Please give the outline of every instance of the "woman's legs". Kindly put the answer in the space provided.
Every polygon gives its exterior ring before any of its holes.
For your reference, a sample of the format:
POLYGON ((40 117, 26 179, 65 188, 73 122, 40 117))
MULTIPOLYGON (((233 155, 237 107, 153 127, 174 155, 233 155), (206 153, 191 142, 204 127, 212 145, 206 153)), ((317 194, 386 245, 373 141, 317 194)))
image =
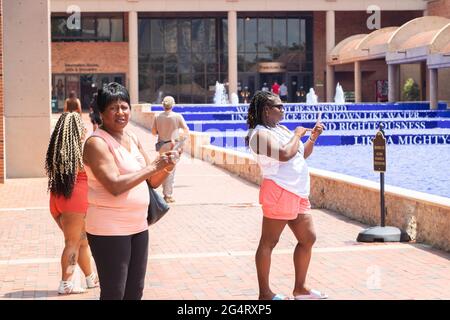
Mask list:
POLYGON ((129 263, 128 274, 126 284, 125 293, 123 299, 126 300, 141 300, 145 283, 145 276, 147 267, 148 253, 148 245, 149 241, 148 230, 131 236, 131 258, 129 263))
POLYGON ((83 229, 83 232, 80 244, 79 250, 78 263, 85 276, 87 276, 91 275, 93 271, 91 261, 91 254, 88 243, 85 231, 83 229))
POLYGON ((297 219, 289 221, 288 224, 295 236, 298 242, 295 249, 293 258, 295 270, 295 284, 293 292, 294 296, 305 294, 309 294, 309 289, 305 287, 306 277, 311 257, 312 248, 316 238, 312 217, 310 214, 299 214, 297 219))
POLYGON ((80 244, 84 230, 84 214, 76 213, 63 213, 60 217, 59 222, 64 234, 65 242, 65 246, 62 255, 61 259, 62 275, 62 280, 66 281, 70 280, 75 270, 78 261, 80 244))
MULTIPOLYGON (((78 252, 78 263, 85 276, 89 276, 93 273, 92 266, 92 261, 91 257, 92 257, 87 240, 86 234, 84 228, 84 224, 83 227, 83 231, 81 235, 81 240, 78 252)), ((55 221, 61 230, 63 231, 63 228, 61 220, 62 215, 56 216, 58 217, 53 216, 55 221)), ((95 281, 98 282, 97 276, 95 274, 95 281)), ((83 216, 85 215, 81 214, 79 214, 83 216)))
POLYGON ((271 256, 273 249, 276 245, 282 232, 288 221, 286 220, 277 220, 263 217, 262 228, 262 232, 258 248, 256 252, 255 260, 256 264, 259 288, 259 300, 271 300, 275 294, 271 291, 269 281, 269 276, 271 261, 271 256))
POLYGON ((129 267, 131 256, 131 236, 100 236, 88 234, 87 235, 90 247, 95 261, 100 282, 100 300, 121 300, 124 298, 127 279, 129 272, 129 267))

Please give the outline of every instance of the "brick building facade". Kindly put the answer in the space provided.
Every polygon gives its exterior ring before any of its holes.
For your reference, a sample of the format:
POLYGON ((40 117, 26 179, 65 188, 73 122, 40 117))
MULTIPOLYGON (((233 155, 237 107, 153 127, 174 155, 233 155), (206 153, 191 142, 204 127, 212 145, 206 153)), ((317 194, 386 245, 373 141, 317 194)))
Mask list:
MULTIPOLYGON (((314 12, 314 77, 315 89, 320 101, 325 101, 325 94, 326 90, 325 85, 326 60, 325 25, 325 12, 314 12)), ((336 44, 348 37, 357 34, 367 34, 373 31, 367 28, 367 20, 370 15, 365 12, 341 12, 336 12, 336 44)), ((363 80, 362 87, 362 97, 363 101, 375 101, 375 89, 374 85, 376 80, 383 80, 387 79, 387 67, 385 61, 371 61, 362 63, 363 80)), ((383 11, 381 14, 381 28, 392 26, 400 26, 409 21, 415 18, 423 16, 423 11, 407 11, 403 12, 383 11)), ((336 68, 335 82, 338 82, 349 91, 353 91, 354 84, 353 65, 343 65, 336 68)))
MULTIPOLYGON (((129 73, 128 42, 53 42, 52 47, 52 69, 54 86, 56 83, 55 75, 67 75, 84 73, 73 69, 72 66, 79 66, 83 69, 90 69, 88 64, 93 65, 91 73, 117 73, 126 75, 125 81, 128 85, 129 73)), ((312 22, 313 74, 310 86, 314 88, 321 102, 325 101, 326 85, 326 20, 324 11, 314 11, 312 15, 312 22)), ((364 11, 336 11, 336 26, 335 30, 336 44, 342 40, 354 34, 372 32, 367 27, 367 21, 370 15, 364 11)), ((363 80, 362 87, 362 95, 363 101, 375 101, 375 80, 387 80, 387 67, 383 61, 362 63, 363 80)), ((381 27, 394 26, 400 26, 410 20, 424 15, 422 11, 382 11, 381 16, 381 27)), ((353 72, 346 66, 336 68, 335 82, 340 82, 347 91, 353 91, 353 72)), ((261 87, 262 80, 258 81, 255 90, 261 87)), ((139 100, 147 102, 146 98, 140 95, 139 100)), ((140 81, 140 87, 146 87, 142 91, 148 86, 140 81)), ((239 73, 238 77, 239 81, 244 78, 239 73)), ((172 17, 168 12, 164 16, 172 17)), ((219 74, 217 80, 223 80, 219 74)), ((209 85, 203 85, 206 90, 209 85)), ((178 13, 175 18, 182 14, 178 13)), ((127 30, 127 26, 123 29, 127 30)))
POLYGON ((433 15, 440 16, 448 18, 450 18, 450 0, 432 0, 428 2, 428 10, 427 14, 433 16, 433 15))

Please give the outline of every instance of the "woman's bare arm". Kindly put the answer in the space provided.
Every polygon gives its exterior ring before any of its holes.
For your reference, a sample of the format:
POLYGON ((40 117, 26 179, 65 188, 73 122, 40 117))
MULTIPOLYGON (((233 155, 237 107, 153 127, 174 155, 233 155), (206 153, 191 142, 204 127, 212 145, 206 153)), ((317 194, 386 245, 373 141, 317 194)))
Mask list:
MULTIPOLYGON (((157 188, 158 187, 162 184, 169 174, 171 170, 175 167, 175 164, 172 164, 165 167, 165 170, 163 169, 157 172, 150 176, 147 180, 153 188, 157 188)), ((138 139, 137 141, 137 145, 139 149, 139 150, 144 157, 147 165, 149 165, 152 163, 147 153, 145 152, 140 143, 138 139)))
POLYGON ((102 138, 96 137, 91 137, 85 142, 83 158, 85 164, 88 165, 97 179, 109 192, 115 196, 117 196, 131 189, 169 165, 162 158, 148 165, 143 169, 133 173, 125 174, 121 175, 118 169, 113 156, 110 151, 106 143, 102 138))
POLYGON ((267 156, 282 162, 286 162, 295 157, 298 151, 300 138, 306 133, 306 129, 300 127, 296 129, 296 130, 294 135, 287 144, 283 145, 279 144, 268 132, 264 131, 258 131, 249 142, 251 148, 254 152, 258 154, 267 156))

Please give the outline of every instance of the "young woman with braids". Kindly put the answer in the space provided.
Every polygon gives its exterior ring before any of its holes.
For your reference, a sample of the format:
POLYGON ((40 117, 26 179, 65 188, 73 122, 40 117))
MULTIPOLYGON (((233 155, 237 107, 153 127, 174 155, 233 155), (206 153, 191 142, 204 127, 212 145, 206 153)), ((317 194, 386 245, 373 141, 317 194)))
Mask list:
POLYGON ((154 189, 163 182, 174 167, 179 155, 179 151, 170 151, 151 161, 139 142, 135 134, 126 129, 130 114, 130 98, 126 88, 117 83, 109 83, 98 90, 97 107, 102 119, 102 124, 86 141, 84 149, 84 162, 88 178, 88 208, 86 220, 86 230, 100 279, 100 300, 137 300, 142 299, 148 254, 148 234, 147 211, 150 199, 146 179, 154 189))
POLYGON ((288 298, 281 294, 276 294, 270 289, 269 280, 269 274, 271 262, 271 255, 285 226, 289 226, 298 241, 294 253, 295 283, 293 291, 294 299, 325 299, 326 295, 316 290, 312 290, 306 287, 305 280, 311 256, 311 250, 316 238, 312 217, 310 213, 309 192, 309 173, 305 159, 312 154, 314 144, 324 129, 321 123, 317 122, 312 130, 302 127, 298 127, 292 132, 280 123, 284 115, 284 109, 280 98, 271 92, 257 91, 252 99, 248 111, 248 119, 249 133, 246 140, 260 167, 263 175, 263 180, 260 187, 259 201, 263 210, 262 232, 255 258, 259 287, 259 299, 283 300, 288 298), (312 131, 307 143, 302 143, 301 139, 307 131, 312 131))
POLYGON ((48 188, 50 192, 50 210, 53 217, 64 234, 65 244, 61 259, 62 277, 58 290, 58 294, 83 293, 84 288, 74 286, 72 278, 77 262, 85 275, 88 288, 96 287, 98 282, 96 274, 92 271, 91 262, 91 256, 85 232, 85 224, 84 220, 87 209, 87 178, 83 168, 82 157, 82 145, 85 133, 84 125, 79 114, 75 112, 71 113, 66 112, 61 115, 57 122, 51 137, 46 156, 45 167, 48 178, 48 188))

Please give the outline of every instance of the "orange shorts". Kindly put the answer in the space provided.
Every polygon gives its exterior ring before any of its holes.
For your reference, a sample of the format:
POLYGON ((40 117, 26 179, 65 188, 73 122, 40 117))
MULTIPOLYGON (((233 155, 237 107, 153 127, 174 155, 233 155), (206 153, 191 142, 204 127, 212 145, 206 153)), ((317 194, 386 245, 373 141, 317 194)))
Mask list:
POLYGON ((56 218, 60 215, 65 212, 77 213, 86 214, 88 205, 88 190, 87 177, 85 172, 80 172, 77 177, 77 180, 75 184, 73 189, 72 196, 68 199, 62 196, 57 196, 51 193, 50 196, 50 211, 53 217, 56 218))
POLYGON ((311 206, 308 198, 303 198, 282 188, 273 181, 268 179, 264 179, 260 187, 259 202, 262 205, 263 215, 268 218, 280 220, 291 220, 296 219, 299 214, 308 214, 311 208, 311 206))

